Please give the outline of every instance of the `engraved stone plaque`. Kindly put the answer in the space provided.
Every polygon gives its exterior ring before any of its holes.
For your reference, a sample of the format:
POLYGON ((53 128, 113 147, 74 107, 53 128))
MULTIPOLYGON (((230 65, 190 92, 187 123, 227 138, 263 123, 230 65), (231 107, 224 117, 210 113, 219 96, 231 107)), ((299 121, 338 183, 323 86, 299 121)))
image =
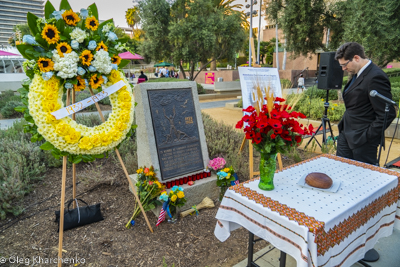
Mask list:
POLYGON ((149 102, 151 118, 153 126, 162 181, 167 180, 183 174, 203 170, 204 166, 199 134, 199 130, 193 98, 192 88, 181 88, 183 89, 155 90, 151 90, 147 91, 149 102))

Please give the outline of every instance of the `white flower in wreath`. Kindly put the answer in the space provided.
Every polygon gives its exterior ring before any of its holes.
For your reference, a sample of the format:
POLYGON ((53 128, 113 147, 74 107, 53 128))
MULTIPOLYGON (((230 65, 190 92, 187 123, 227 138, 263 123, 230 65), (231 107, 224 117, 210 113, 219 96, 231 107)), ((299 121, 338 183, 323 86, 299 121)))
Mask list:
POLYGON ((111 24, 113 23, 109 23, 105 25, 104 24, 102 31, 104 33, 106 33, 110 31, 113 25, 111 24))
POLYGON ((54 63, 54 70, 59 72, 56 75, 64 79, 68 78, 72 78, 75 77, 78 69, 78 65, 79 57, 77 53, 73 51, 70 53, 66 54, 61 58, 58 53, 57 50, 53 50, 53 55, 52 59, 54 63))
POLYGON ((124 48, 123 44, 122 46, 121 43, 117 43, 114 47, 114 49, 116 49, 118 51, 122 51, 124 48))
POLYGON ((82 43, 85 39, 87 37, 87 33, 79 28, 75 28, 70 34, 71 38, 74 40, 79 41, 77 42, 82 43))
POLYGON ((111 59, 109 56, 108 52, 102 49, 98 51, 97 52, 94 56, 94 61, 90 64, 96 68, 98 72, 106 74, 108 74, 110 73, 112 69, 111 64, 111 59))

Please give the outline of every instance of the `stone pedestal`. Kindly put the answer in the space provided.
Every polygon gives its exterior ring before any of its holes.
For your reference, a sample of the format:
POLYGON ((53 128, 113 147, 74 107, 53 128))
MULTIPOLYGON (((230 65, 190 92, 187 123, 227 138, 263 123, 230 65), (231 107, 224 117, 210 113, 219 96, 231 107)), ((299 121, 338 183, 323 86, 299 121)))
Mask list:
MULTIPOLYGON (((217 176, 214 174, 212 174, 211 177, 204 178, 200 180, 196 180, 194 185, 190 186, 186 184, 180 186, 184 189, 184 193, 187 200, 186 204, 178 210, 179 213, 186 210, 191 208, 192 206, 200 204, 202 200, 206 197, 208 197, 213 200, 218 199, 220 190, 220 188, 216 186, 217 176)), ((155 209, 151 211, 158 217, 161 209, 161 205, 155 209)), ((136 181, 137 174, 131 174, 130 177, 134 185, 136 184, 137 180, 136 181)), ((167 188, 167 192, 171 191, 167 188)))

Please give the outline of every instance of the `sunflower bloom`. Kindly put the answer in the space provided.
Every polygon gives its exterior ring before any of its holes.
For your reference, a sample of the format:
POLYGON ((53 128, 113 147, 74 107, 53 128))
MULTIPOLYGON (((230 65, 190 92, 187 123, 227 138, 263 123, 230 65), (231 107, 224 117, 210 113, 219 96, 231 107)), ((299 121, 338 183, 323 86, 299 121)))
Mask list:
POLYGON ((50 71, 54 69, 54 63, 51 59, 47 58, 40 57, 37 62, 38 65, 41 72, 46 72, 50 71))
POLYGON ((104 80, 100 74, 97 78, 97 74, 94 74, 91 78, 89 83, 92 89, 97 89, 104 81, 104 80))
POLYGON ((98 26, 99 26, 99 22, 97 20, 94 16, 87 18, 85 24, 86 28, 91 30, 93 31, 97 30, 98 26))
POLYGON ((56 48, 58 53, 60 57, 64 57, 65 52, 66 53, 68 53, 72 52, 72 48, 71 47, 68 43, 64 42, 62 42, 58 44, 56 48))
POLYGON ((93 59, 93 55, 90 50, 84 50, 81 55, 80 58, 82 62, 83 65, 90 66, 91 62, 93 59))
POLYGON ((57 43, 60 39, 59 33, 60 33, 57 28, 53 25, 49 24, 46 24, 42 31, 41 35, 43 39, 45 39, 49 44, 53 44, 57 43))
POLYGON ((108 47, 105 45, 103 41, 101 41, 98 45, 96 49, 96 51, 100 51, 98 50, 103 49, 104 51, 108 51, 108 47))
POLYGON ((75 91, 81 91, 85 89, 86 87, 85 81, 81 76, 77 76, 77 82, 78 80, 77 84, 74 84, 73 87, 75 91))
POLYGON ((67 24, 71 26, 76 26, 77 22, 81 21, 80 20, 79 16, 74 12, 73 13, 72 9, 68 11, 65 11, 62 15, 63 18, 66 23, 67 24))
POLYGON ((112 64, 114 64, 119 65, 121 61, 121 58, 120 57, 116 55, 117 56, 113 56, 111 59, 112 64))

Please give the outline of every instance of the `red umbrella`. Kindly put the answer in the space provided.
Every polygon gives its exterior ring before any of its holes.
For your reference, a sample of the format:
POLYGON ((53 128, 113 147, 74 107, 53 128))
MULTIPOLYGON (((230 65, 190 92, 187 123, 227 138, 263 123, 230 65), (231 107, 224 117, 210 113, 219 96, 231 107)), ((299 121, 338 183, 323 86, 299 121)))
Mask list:
POLYGON ((134 60, 143 60, 144 58, 138 54, 135 53, 134 55, 128 51, 127 52, 121 53, 120 52, 119 56, 121 59, 134 60))
POLYGON ((16 54, 0 50, 0 56, 21 56, 18 54, 16 54))

